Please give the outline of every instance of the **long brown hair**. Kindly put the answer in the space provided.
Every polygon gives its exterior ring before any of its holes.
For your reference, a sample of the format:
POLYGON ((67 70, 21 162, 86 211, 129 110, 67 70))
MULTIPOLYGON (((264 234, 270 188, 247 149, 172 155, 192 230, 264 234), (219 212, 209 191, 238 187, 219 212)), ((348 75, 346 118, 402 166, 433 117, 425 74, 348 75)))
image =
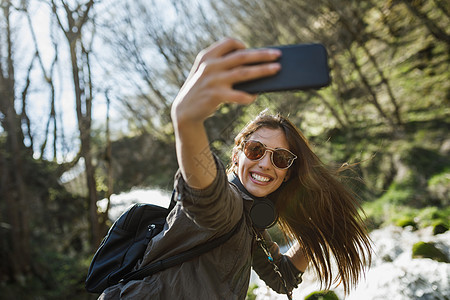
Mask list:
POLYGON ((361 208, 357 198, 341 181, 339 177, 339 170, 333 171, 322 163, 312 150, 305 136, 286 118, 280 115, 272 115, 262 112, 241 131, 236 137, 232 157, 239 151, 241 143, 259 129, 265 127, 273 129, 280 129, 284 132, 289 145, 289 149, 298 157, 290 168, 289 180, 281 185, 275 194, 274 198, 279 215, 279 227, 289 242, 298 241, 304 253, 318 274, 321 282, 328 290, 334 282, 342 281, 345 293, 356 284, 371 260, 371 242, 360 214, 361 208), (333 272, 333 258, 337 266, 337 277, 333 272))

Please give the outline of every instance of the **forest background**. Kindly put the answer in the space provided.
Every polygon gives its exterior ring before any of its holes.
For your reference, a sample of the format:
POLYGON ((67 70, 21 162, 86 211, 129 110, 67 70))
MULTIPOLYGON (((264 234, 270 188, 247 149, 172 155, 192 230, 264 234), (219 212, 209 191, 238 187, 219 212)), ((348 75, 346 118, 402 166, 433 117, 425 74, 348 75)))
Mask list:
POLYGON ((351 182, 368 215, 367 224, 372 229, 389 224, 449 227, 450 157, 449 115, 450 81, 450 8, 447 0, 346 0, 215 0, 191 1, 43 0, 13 1, 1 0, 0 27, 0 283, 3 299, 90 299, 83 286, 90 259, 109 226, 108 209, 101 211, 96 201, 135 187, 149 187, 171 191, 174 174, 177 168, 170 114, 171 103, 187 75, 196 54, 212 42, 227 36, 239 38, 250 47, 313 42, 323 43, 328 51, 332 85, 322 90, 264 94, 251 106, 224 105, 206 124, 212 147, 226 163, 235 133, 250 119, 265 108, 285 114, 305 133, 324 162, 332 164, 358 163, 349 176, 361 178, 351 182))

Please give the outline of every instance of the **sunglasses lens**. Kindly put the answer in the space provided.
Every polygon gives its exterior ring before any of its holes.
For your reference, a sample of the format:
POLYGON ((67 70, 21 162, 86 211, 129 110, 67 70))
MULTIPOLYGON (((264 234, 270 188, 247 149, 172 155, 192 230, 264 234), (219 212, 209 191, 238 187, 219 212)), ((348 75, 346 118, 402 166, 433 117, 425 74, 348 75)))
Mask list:
POLYGON ((244 152, 245 156, 251 160, 257 160, 261 158, 264 154, 265 153, 265 149, 264 145, 259 142, 255 141, 247 141, 245 144, 244 148, 244 152))
POLYGON ((281 149, 278 149, 274 151, 273 156, 273 162, 275 166, 279 168, 284 169, 289 167, 293 158, 291 153, 285 150, 281 149))

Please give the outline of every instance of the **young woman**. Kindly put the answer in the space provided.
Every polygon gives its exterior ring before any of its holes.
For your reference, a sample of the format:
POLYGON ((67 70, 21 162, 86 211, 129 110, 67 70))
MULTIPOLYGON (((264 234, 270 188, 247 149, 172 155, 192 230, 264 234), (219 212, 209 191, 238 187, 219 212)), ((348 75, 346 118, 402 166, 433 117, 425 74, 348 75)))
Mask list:
POLYGON ((355 198, 321 162, 311 150, 305 138, 288 120, 280 116, 260 115, 237 135, 227 179, 225 167, 210 150, 209 143, 203 123, 223 103, 251 104, 257 96, 232 89, 235 83, 272 75, 279 71, 280 65, 275 62, 281 53, 275 49, 250 50, 237 40, 225 39, 200 52, 188 77, 173 104, 172 113, 179 170, 175 178, 176 199, 178 203, 169 215, 164 230, 149 242, 145 256, 138 267, 169 257, 231 231, 238 223, 237 232, 224 244, 194 259, 141 280, 116 285, 105 290, 99 299, 245 299, 252 266, 266 283, 279 293, 289 294, 301 281, 301 275, 310 263, 328 289, 334 278, 340 279, 346 290, 357 282, 365 266, 370 260, 370 242, 358 212, 358 204, 355 198), (264 226, 277 221, 286 237, 294 245, 284 254, 280 253, 278 245, 272 241, 264 226), (337 266, 337 274, 333 273, 333 258, 337 266))

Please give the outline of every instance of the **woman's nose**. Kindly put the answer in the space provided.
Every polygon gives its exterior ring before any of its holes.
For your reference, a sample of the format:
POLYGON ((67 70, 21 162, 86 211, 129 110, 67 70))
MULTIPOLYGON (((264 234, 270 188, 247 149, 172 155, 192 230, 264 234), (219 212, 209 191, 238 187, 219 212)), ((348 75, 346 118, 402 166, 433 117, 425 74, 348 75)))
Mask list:
POLYGON ((261 160, 259 160, 259 164, 258 165, 263 168, 267 169, 271 167, 272 163, 271 162, 271 157, 272 153, 270 151, 266 151, 265 154, 261 160))

